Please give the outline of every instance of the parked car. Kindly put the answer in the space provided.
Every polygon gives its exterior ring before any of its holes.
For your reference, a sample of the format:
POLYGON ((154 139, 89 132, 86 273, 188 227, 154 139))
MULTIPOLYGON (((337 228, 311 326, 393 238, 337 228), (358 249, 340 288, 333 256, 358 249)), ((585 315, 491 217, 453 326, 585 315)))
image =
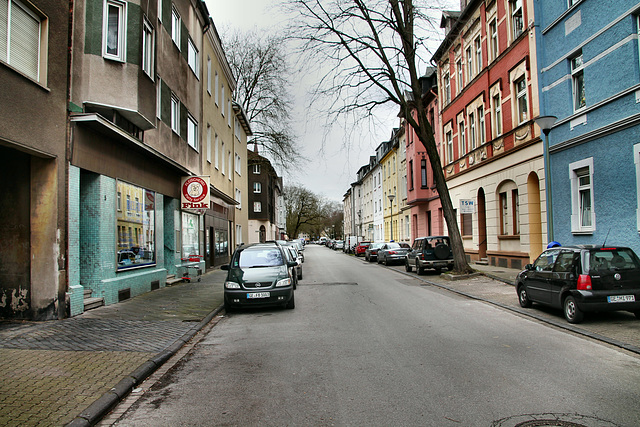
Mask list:
POLYGON ((373 260, 377 260, 377 258, 378 250, 383 246, 385 242, 375 242, 377 243, 372 243, 365 251, 365 258, 368 262, 372 262, 373 260))
POLYGON ((302 254, 296 247, 292 246, 288 246, 288 250, 289 250, 294 260, 297 262, 297 266, 295 268, 297 280, 301 280, 303 278, 302 269, 303 258, 302 254))
POLYGON ((415 239, 411 248, 406 255, 405 262, 405 270, 410 273, 414 266, 418 274, 424 274, 425 268, 435 269, 436 272, 440 272, 442 268, 447 268, 451 271, 454 267, 454 263, 453 254, 450 247, 450 241, 448 236, 429 236, 415 239))
POLYGON ((226 280, 224 284, 224 305, 227 312, 237 308, 269 306, 275 305, 291 309, 295 307, 292 270, 297 264, 288 260, 283 247, 275 243, 267 243, 246 245, 238 247, 232 256, 230 264, 220 267, 228 271, 226 280))
POLYGON ((366 248, 372 243, 367 241, 363 241, 358 244, 355 248, 354 252, 356 257, 362 256, 365 255, 366 248))
POLYGON ((640 261, 632 249, 626 247, 608 246, 592 246, 580 245, 567 247, 557 247, 545 250, 532 264, 528 264, 516 279, 516 289, 520 305, 526 308, 531 306, 533 302, 563 309, 564 316, 569 323, 578 323, 582 321, 586 312, 627 310, 633 312, 640 319, 640 261))
POLYGON ((377 262, 385 265, 394 264, 403 264, 410 247, 408 244, 404 243, 391 242, 389 243, 385 243, 378 251, 377 258, 377 262))
POLYGON ((336 250, 344 250, 344 241, 340 240, 337 240, 333 246, 333 249, 336 250))

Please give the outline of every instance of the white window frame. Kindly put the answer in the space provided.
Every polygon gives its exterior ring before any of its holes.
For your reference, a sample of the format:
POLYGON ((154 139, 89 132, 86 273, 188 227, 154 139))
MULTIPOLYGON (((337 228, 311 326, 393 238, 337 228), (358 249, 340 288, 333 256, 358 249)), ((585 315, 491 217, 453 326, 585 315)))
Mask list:
POLYGON ((176 9, 172 6, 171 30, 171 37, 174 43, 179 51, 181 48, 181 19, 180 15, 176 9))
POLYGON ((453 163, 454 159, 453 138, 451 130, 446 133, 447 153, 447 157, 448 163, 453 163))
POLYGON ((585 90, 584 85, 584 65, 582 51, 577 55, 576 55, 570 59, 572 87, 572 105, 574 113, 586 109, 586 97, 584 94, 585 90), (582 92, 582 100, 579 99, 579 93, 582 92))
POLYGON ((482 69, 482 47, 481 38, 479 35, 474 41, 475 55, 474 57, 476 74, 479 74, 482 69))
POLYGON ((220 161, 221 167, 221 173, 223 176, 226 175, 225 168, 226 159, 224 158, 225 154, 225 144, 222 140, 221 143, 221 157, 220 161))
POLYGON ((516 106, 517 124, 519 125, 527 121, 529 116, 528 107, 529 109, 527 92, 528 90, 527 83, 525 75, 514 81, 514 92, 516 95, 516 106), (522 82, 522 88, 519 87, 522 82))
POLYGON ((235 156, 235 172, 240 176, 241 176, 242 162, 242 160, 239 154, 236 151, 235 156))
POLYGON ((503 128, 502 117, 502 102, 500 94, 495 94, 492 98, 494 129, 495 137, 502 135, 503 128))
POLYGON ((467 62, 467 81, 469 82, 473 79, 474 73, 473 66, 473 62, 472 47, 468 46, 465 51, 466 55, 465 54, 465 58, 467 62))
POLYGON ((219 148, 220 142, 218 134, 216 132, 214 140, 215 144, 214 149, 214 162, 215 162, 214 166, 216 170, 219 170, 219 148))
POLYGON ((253 193, 255 193, 257 194, 262 192, 262 186, 260 182, 254 182, 253 185, 253 193))
POLYGON ((463 78, 464 71, 463 70, 462 60, 461 58, 456 62, 457 82, 458 88, 457 93, 461 93, 463 89, 464 85, 463 78))
POLYGON ((509 0, 509 6, 511 15, 510 24, 511 22, 513 40, 517 39, 521 35, 524 30, 523 10, 522 5, 522 0, 509 0))
POLYGON ((126 49, 126 25, 127 3, 117 0, 108 0, 104 2, 103 21, 103 58, 123 62, 125 61, 126 49), (117 47, 116 53, 110 53, 108 45, 109 39, 109 7, 115 7, 119 12, 118 16, 117 47))
POLYGON ((232 154, 230 150, 228 152, 227 158, 228 156, 228 169, 229 173, 228 176, 228 180, 231 181, 232 179, 232 154))
POLYGON ((187 141, 188 145, 198 151, 199 147, 198 146, 198 123, 192 115, 188 113, 187 116, 187 141))
POLYGON ((479 146, 483 145, 486 141, 485 119, 484 114, 484 105, 480 105, 477 110, 478 122, 478 137, 479 135, 478 146, 479 146))
POLYGON ((143 19, 142 62, 142 70, 153 80, 154 62, 154 48, 155 36, 153 27, 145 16, 143 19))
POLYGON ((445 105, 450 103, 451 99, 450 77, 450 76, 448 72, 443 76, 443 80, 444 84, 445 105))
POLYGON ((475 114, 476 113, 472 112, 468 114, 469 128, 469 139, 470 151, 473 151, 476 147, 476 140, 477 142, 476 135, 476 119, 475 114))
POLYGON ((236 209, 241 210, 242 208, 242 197, 241 190, 237 188, 235 190, 235 200, 239 203, 236 205, 236 209))
POLYGON ((497 20, 495 18, 490 21, 489 26, 490 45, 491 61, 495 60, 499 55, 498 33, 497 20))
POLYGON ((232 124, 231 118, 232 114, 231 115, 232 107, 231 101, 232 100, 228 99, 227 104, 227 109, 228 113, 227 120, 228 127, 231 128, 232 124))
POLYGON ((221 107, 221 114, 224 118, 225 114, 225 88, 223 83, 221 86, 221 103, 220 101, 221 107))
POLYGON ((253 164, 253 174, 255 174, 259 175, 261 172, 260 166, 259 164, 255 164, 254 166, 253 164))
POLYGON ((206 135, 207 141, 206 159, 209 164, 213 163, 212 162, 212 149, 211 147, 212 143, 212 139, 211 128, 210 124, 207 124, 207 137, 206 135))
POLYGON ((261 207, 261 202, 259 201, 254 201, 253 212, 260 213, 262 212, 261 207))
POLYGON ((188 49, 187 60, 189 67, 192 71, 196 77, 199 77, 198 72, 198 51, 194 43, 191 38, 188 38, 188 49))
POLYGON ((466 143, 466 128, 464 119, 458 123, 459 145, 459 155, 458 157, 460 158, 465 155, 466 155, 467 150, 466 143))
POLYGON ((218 106, 219 102, 219 76, 217 70, 215 71, 214 86, 215 84, 214 91, 214 97, 215 105, 218 106))
POLYGON ((207 91, 209 96, 211 96, 212 92, 211 91, 211 87, 212 83, 211 78, 212 64, 211 59, 208 55, 207 58, 207 91))
POLYGON ((171 128, 176 134, 180 135, 180 102, 178 98, 172 92, 171 99, 171 128))
POLYGON ((156 117, 161 120, 162 106, 161 99, 162 101, 162 79, 158 76, 156 76, 156 117))
POLYGON ((36 81, 46 83, 46 58, 43 58, 43 49, 46 56, 47 40, 47 31, 46 17, 38 14, 19 1, 15 0, 2 0, 6 5, 6 22, 7 26, 0 35, 0 60, 8 64, 21 73, 36 81), (16 29, 23 26, 16 27, 13 17, 21 13, 27 15, 25 18, 33 20, 32 24, 36 24, 32 30, 19 33, 19 41, 12 40, 12 36, 16 35, 16 29), (12 48, 17 47, 22 46, 20 54, 12 48), (28 52, 23 49, 26 47, 30 48, 28 52), (20 12, 14 12, 15 8, 20 12))
POLYGON ((596 217, 594 201, 593 164, 593 157, 578 161, 569 164, 569 174, 571 189, 571 205, 572 209, 571 216, 571 221, 572 233, 577 234, 592 234, 596 229, 596 217), (581 193, 586 190, 590 191, 590 219, 589 217, 590 224, 583 225, 584 219, 583 210, 581 204, 581 193), (578 173, 586 169, 588 170, 589 184, 580 183, 580 177, 586 176, 578 173))

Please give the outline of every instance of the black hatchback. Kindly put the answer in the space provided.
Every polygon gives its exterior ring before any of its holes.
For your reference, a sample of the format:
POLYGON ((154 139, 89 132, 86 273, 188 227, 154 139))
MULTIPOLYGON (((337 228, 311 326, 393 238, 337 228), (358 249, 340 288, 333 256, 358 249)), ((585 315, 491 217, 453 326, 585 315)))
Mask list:
POLYGON ((284 248, 274 243, 266 243, 241 246, 234 252, 230 264, 221 266, 222 270, 228 270, 227 278, 224 284, 224 305, 227 312, 231 311, 236 308, 248 307, 281 306, 291 309, 295 308, 294 293, 294 282, 292 276, 292 270, 298 263, 289 260, 284 248))
POLYGON ((545 250, 533 264, 528 264, 516 279, 516 289, 520 305, 525 308, 531 306, 533 302, 563 309, 566 320, 571 323, 582 322, 585 312, 626 310, 634 313, 640 319, 640 261, 631 248, 606 246, 582 246, 560 247, 545 250))

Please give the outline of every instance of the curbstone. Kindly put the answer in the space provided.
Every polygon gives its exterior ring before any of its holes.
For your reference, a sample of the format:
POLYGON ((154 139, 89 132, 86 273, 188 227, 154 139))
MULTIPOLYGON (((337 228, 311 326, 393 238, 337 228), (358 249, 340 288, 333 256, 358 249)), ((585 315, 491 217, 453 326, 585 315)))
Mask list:
POLYGON ((158 365, 150 360, 140 366, 129 375, 134 379, 136 384, 140 383, 152 373, 157 369, 158 365))
POLYGON ((137 381, 132 377, 128 377, 122 379, 119 383, 114 386, 110 391, 114 393, 121 399, 128 395, 135 386, 137 381))

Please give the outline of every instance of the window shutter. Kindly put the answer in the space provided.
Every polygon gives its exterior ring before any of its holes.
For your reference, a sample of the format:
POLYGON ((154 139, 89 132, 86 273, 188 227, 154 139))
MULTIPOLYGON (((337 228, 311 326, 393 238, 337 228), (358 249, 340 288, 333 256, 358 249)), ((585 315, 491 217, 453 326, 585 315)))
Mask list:
POLYGON ((9 59, 10 64, 30 77, 36 80, 38 79, 38 70, 40 26, 39 21, 21 7, 12 1, 9 59))
POLYGON ((0 60, 7 62, 7 39, 8 17, 8 3, 6 0, 2 0, 0 3, 0 60))

